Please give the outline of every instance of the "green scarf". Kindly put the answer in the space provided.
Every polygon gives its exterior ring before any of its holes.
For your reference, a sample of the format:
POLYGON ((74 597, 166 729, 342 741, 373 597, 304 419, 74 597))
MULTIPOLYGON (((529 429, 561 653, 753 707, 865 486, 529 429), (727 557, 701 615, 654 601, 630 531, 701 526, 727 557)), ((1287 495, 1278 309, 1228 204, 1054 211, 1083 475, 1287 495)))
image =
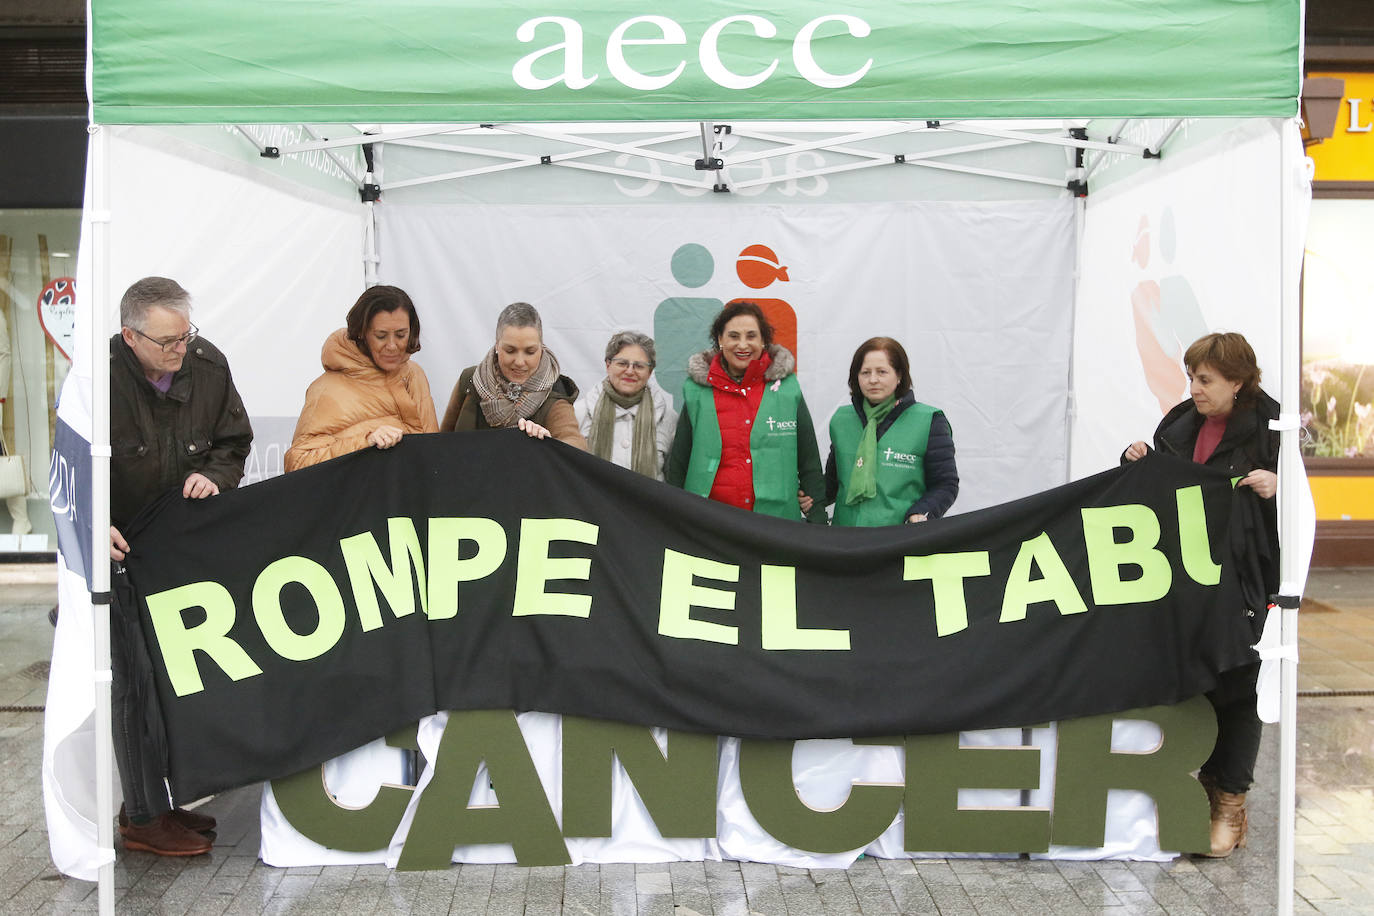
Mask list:
POLYGON ((893 409, 896 403, 895 393, 878 404, 873 404, 864 399, 863 406, 866 424, 859 440, 855 462, 850 477, 846 505, 855 505, 876 495, 878 428, 882 421, 893 409))
POLYGON ((657 480, 659 476, 655 407, 652 394, 647 384, 637 395, 626 397, 615 391, 607 380, 603 380, 601 395, 594 410, 588 438, 589 450, 603 459, 610 460, 614 435, 616 407, 627 408, 638 405, 634 420, 631 447, 631 470, 657 480))

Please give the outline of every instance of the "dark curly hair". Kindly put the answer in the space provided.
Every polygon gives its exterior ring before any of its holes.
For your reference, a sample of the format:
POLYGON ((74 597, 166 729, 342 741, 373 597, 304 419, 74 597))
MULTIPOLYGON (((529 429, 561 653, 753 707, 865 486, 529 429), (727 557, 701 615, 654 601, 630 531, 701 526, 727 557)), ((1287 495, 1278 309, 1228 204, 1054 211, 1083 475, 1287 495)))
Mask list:
POLYGON ((364 291, 349 310, 346 320, 347 336, 357 345, 364 355, 370 356, 370 352, 364 339, 368 326, 375 315, 405 309, 409 318, 410 333, 408 338, 406 352, 411 355, 420 350, 420 321, 413 302, 407 293, 398 287, 379 284, 364 291))

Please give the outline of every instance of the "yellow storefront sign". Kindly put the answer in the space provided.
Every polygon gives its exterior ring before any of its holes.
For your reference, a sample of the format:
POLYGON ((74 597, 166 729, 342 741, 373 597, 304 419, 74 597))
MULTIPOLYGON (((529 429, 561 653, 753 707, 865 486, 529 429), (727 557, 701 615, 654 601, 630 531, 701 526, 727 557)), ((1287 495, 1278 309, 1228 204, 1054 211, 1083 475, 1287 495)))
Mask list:
POLYGON ((1374 73, 1309 73, 1313 77, 1333 77, 1345 80, 1345 88, 1332 137, 1307 148, 1307 152, 1316 164, 1315 181, 1374 181, 1374 73))

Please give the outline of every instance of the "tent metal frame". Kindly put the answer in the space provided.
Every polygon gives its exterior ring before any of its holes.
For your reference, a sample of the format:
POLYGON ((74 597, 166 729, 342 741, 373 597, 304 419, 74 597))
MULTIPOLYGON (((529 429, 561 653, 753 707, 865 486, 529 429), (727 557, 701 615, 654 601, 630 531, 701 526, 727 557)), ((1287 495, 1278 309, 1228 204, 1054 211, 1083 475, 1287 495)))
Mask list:
POLYGON ((786 125, 788 135, 815 133, 821 136, 802 140, 780 134, 782 125, 769 122, 719 124, 705 121, 665 131, 662 124, 616 124, 582 125, 575 131, 525 124, 471 124, 397 128, 352 127, 356 134, 328 139, 306 126, 310 140, 279 146, 268 145, 243 126, 235 127, 267 159, 320 150, 339 166, 361 192, 368 181, 336 151, 355 147, 392 145, 490 159, 488 164, 449 169, 381 184, 382 191, 457 180, 533 167, 552 166, 722 192, 885 166, 908 165, 982 177, 1074 190, 1069 178, 991 169, 957 161, 974 153, 1029 144, 1045 144, 1097 155, 1079 179, 1085 180, 1112 155, 1155 159, 1182 121, 1175 120, 1150 147, 1120 140, 1126 120, 1105 139, 1092 140, 1065 125, 1056 126, 1049 122, 1016 122, 1010 127, 970 121, 813 122, 803 127, 786 125), (779 160, 800 152, 822 150, 853 158, 852 162, 807 169, 793 169, 759 178, 730 181, 731 167, 779 160), (895 136, 937 133, 950 133, 985 139, 961 145, 896 153, 861 146, 871 141, 895 136), (527 136, 574 149, 545 154, 517 152, 439 141, 435 137, 527 136), (662 173, 586 160, 608 153, 669 166, 678 173, 662 173), (726 134, 773 145, 762 150, 733 154, 723 148, 726 134), (702 157, 658 148, 666 144, 680 144, 695 138, 700 140, 702 157), (606 134, 644 134, 631 141, 607 139, 606 134))

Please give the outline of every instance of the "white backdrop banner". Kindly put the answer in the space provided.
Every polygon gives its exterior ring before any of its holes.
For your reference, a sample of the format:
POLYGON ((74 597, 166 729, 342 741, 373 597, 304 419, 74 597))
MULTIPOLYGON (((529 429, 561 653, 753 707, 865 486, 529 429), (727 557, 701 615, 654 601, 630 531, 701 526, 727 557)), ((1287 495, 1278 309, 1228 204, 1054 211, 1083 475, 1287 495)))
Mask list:
POLYGON ((1116 465, 1124 448, 1136 439, 1148 441, 1164 412, 1189 395, 1181 355, 1194 340, 1213 331, 1240 331, 1254 347, 1263 373, 1262 385, 1274 398, 1279 396, 1280 291, 1279 132, 1270 123, 1253 122, 1161 162, 1158 171, 1151 170, 1088 196, 1083 236, 1074 357, 1076 411, 1070 476, 1078 478, 1116 465))
MULTIPOLYGON (((873 335, 900 339, 911 357, 916 398, 944 409, 953 427, 962 485, 954 513, 992 505, 1058 485, 1067 480, 1066 434, 1074 263, 1072 201, 762 205, 722 201, 722 207, 620 206, 380 206, 381 280, 407 289, 421 314, 423 349, 416 358, 428 374, 440 414, 460 370, 478 360, 493 343, 496 314, 511 301, 529 301, 541 310, 547 343, 579 387, 594 386, 604 375, 604 346, 614 331, 629 328, 654 335, 658 351, 657 379, 664 389, 680 399, 685 358, 708 345, 708 324, 726 301, 757 300, 772 315, 795 316, 795 336, 799 376, 826 455, 829 415, 847 399, 847 370, 855 348, 873 335)), ((348 303, 338 303, 338 326, 348 303)))

